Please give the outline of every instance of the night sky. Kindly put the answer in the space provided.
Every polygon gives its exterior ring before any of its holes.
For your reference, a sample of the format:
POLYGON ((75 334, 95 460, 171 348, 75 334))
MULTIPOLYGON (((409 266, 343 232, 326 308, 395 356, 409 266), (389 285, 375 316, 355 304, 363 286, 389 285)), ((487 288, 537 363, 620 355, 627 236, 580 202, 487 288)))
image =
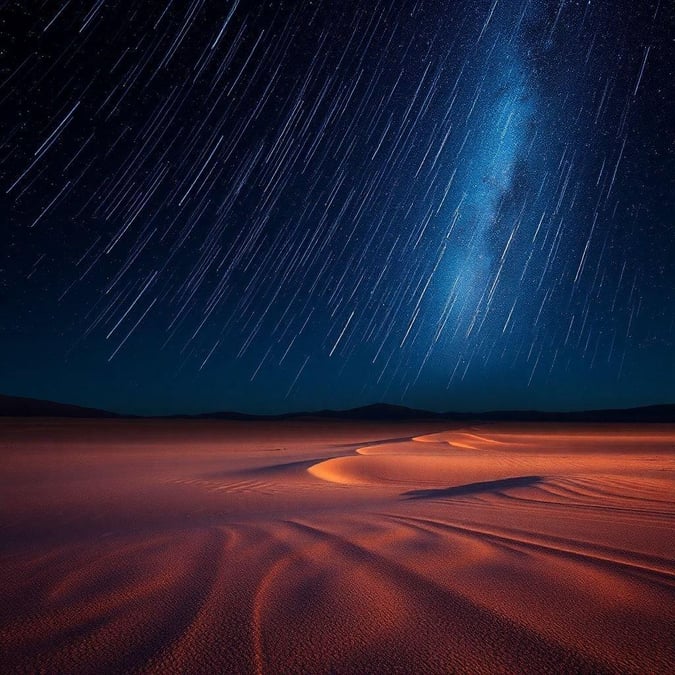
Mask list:
POLYGON ((233 410, 262 413, 357 406, 379 401, 437 410, 570 409, 631 406, 675 401, 675 275, 672 5, 658 0, 314 1, 283 2, 219 1, 0 0, 0 391, 137 413, 233 410))

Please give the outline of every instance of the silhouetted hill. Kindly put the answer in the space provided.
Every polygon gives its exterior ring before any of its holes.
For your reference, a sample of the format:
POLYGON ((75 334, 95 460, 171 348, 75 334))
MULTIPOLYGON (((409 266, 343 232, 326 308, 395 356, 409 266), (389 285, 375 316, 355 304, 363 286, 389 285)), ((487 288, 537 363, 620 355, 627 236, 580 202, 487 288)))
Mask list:
POLYGON ((298 413, 282 417, 305 417, 356 420, 399 420, 428 419, 462 421, 472 420, 479 421, 520 421, 599 422, 675 422, 675 404, 654 405, 634 408, 565 412, 552 412, 515 410, 478 412, 448 412, 440 413, 386 404, 375 404, 341 411, 326 410, 310 413, 298 413))
POLYGON ((287 413, 272 415, 258 415, 227 411, 220 411, 188 415, 170 415, 171 419, 205 419, 244 420, 277 420, 300 419, 335 419, 358 420, 395 420, 443 418, 444 414, 381 403, 360 407, 344 410, 333 410, 327 409, 315 411, 307 411, 287 413))
POLYGON ((80 418, 115 418, 121 416, 108 411, 74 405, 23 397, 9 396, 0 394, 0 417, 57 417, 80 418))
POLYGON ((475 414, 471 416, 473 419, 491 421, 534 421, 587 422, 675 422, 675 404, 664 404, 623 409, 607 409, 584 411, 558 412, 545 412, 533 410, 529 411, 493 411, 475 414))
POLYGON ((333 420, 392 421, 422 420, 475 421, 588 422, 671 422, 675 423, 675 404, 654 405, 632 408, 566 412, 547 412, 532 410, 524 410, 475 412, 436 412, 383 403, 378 403, 344 410, 325 410, 288 413, 275 415, 257 415, 228 411, 204 413, 192 415, 173 415, 168 417, 175 419, 213 419, 246 421, 247 420, 288 420, 297 419, 314 420, 329 419, 333 420))
POLYGON ((303 413, 297 414, 303 416, 310 415, 314 417, 329 418, 359 419, 368 420, 388 420, 399 419, 403 420, 412 419, 429 419, 442 418, 443 414, 429 411, 409 408, 408 407, 382 403, 377 403, 369 405, 345 410, 325 410, 309 413, 303 413))

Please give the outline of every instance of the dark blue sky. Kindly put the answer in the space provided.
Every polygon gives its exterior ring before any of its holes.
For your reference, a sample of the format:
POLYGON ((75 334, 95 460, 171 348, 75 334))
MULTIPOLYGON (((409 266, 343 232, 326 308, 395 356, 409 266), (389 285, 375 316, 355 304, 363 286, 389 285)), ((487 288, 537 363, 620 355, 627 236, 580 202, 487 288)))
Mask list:
POLYGON ((439 410, 514 408, 571 409, 626 406, 675 401, 675 256, 673 180, 672 62, 668 42, 673 16, 666 2, 489 1, 485 2, 219 2, 205 0, 129 3, 48 1, 41 3, 2 3, 0 82, 0 200, 4 245, 0 254, 0 391, 132 412, 155 413, 225 409, 258 412, 350 407, 380 401, 439 410))

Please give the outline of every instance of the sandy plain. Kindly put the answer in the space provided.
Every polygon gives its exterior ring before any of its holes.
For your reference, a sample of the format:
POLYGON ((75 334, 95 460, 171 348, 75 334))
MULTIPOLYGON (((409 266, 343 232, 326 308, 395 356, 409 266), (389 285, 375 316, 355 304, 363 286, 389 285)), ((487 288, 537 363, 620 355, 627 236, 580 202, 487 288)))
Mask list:
POLYGON ((380 423, 312 420, 279 422, 64 420, 6 420, 0 422, 0 670, 4 673, 410 673, 675 672, 675 425, 482 424, 477 426, 432 422, 380 423))

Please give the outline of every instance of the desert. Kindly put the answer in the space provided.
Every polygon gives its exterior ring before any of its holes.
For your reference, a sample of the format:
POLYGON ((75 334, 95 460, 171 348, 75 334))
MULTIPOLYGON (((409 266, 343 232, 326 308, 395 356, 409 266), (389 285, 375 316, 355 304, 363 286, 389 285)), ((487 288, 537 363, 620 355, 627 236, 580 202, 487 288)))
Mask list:
POLYGON ((2 559, 0 625, 3 672, 286 673, 473 673, 576 672, 667 673, 675 667, 673 628, 675 617, 675 426, 670 424, 454 423, 433 420, 395 422, 304 420, 280 421, 15 419, 1 421, 2 559))
POLYGON ((146 0, 142 1, 0 0, 0 596, 0 675, 473 675, 606 674, 675 675, 675 191, 673 187, 673 3, 660 0, 146 0))

